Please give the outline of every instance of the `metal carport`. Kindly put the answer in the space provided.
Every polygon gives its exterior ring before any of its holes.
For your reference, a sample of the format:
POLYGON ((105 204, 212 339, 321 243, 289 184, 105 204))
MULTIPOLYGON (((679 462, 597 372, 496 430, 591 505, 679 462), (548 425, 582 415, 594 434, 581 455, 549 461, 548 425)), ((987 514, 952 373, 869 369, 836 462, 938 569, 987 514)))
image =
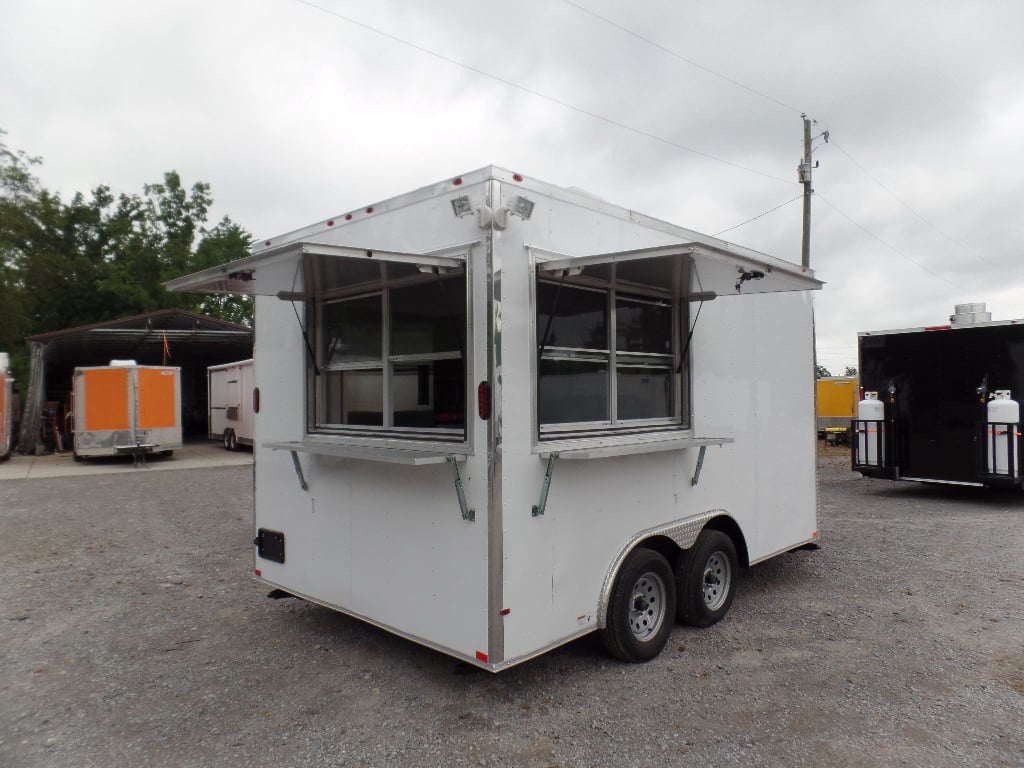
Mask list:
MULTIPOLYGON (((22 453, 31 453, 44 442, 42 424, 44 404, 59 403, 62 422, 64 413, 69 408, 74 367, 106 365, 113 359, 131 359, 142 365, 174 365, 182 368, 182 424, 186 434, 206 434, 207 393, 206 370, 208 366, 252 358, 253 330, 245 326, 182 310, 167 309, 141 315, 26 337, 31 355, 31 370, 28 384, 23 393, 24 403, 18 449, 22 453)), ((66 431, 61 422, 60 431, 66 431)))

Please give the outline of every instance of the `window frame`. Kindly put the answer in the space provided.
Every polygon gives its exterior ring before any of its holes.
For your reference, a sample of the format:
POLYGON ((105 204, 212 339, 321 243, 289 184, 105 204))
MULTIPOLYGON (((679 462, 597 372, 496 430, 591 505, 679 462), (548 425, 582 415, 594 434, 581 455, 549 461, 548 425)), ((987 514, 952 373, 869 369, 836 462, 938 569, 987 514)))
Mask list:
POLYGON ((535 259, 531 291, 531 308, 534 333, 534 409, 535 435, 540 442, 568 439, 689 430, 692 423, 690 366, 688 357, 680 364, 689 326, 689 305, 685 298, 685 285, 692 262, 683 255, 654 256, 663 260, 671 275, 668 286, 664 287, 643 284, 619 277, 618 265, 629 261, 612 258, 587 261, 579 267, 571 266, 572 259, 564 258, 550 266, 535 259), (598 360, 603 355, 607 365, 605 388, 606 414, 605 419, 585 421, 541 421, 542 366, 545 360, 558 359, 548 353, 548 349, 563 350, 571 354, 565 359, 598 360), (604 292, 607 350, 552 347, 544 338, 546 321, 541 320, 539 298, 541 284, 556 285, 560 283, 567 288, 604 292), (664 417, 622 418, 619 386, 620 370, 626 365, 647 359, 665 361, 670 377, 670 414, 664 417), (624 300, 667 304, 671 311, 671 354, 629 351, 618 346, 618 303, 624 300), (606 276, 587 275, 588 267, 598 267, 606 276))
MULTIPOLYGON (((307 376, 307 434, 323 436, 404 439, 421 442, 465 443, 469 440, 471 348, 471 282, 466 260, 425 258, 422 265, 414 259, 379 259, 374 264, 379 267, 377 277, 350 283, 327 284, 333 278, 325 267, 332 259, 310 259, 305 266, 304 273, 307 287, 306 317, 311 353, 307 376), (429 352, 392 354, 394 313, 391 298, 394 291, 413 286, 433 284, 440 281, 444 287, 461 285, 458 291, 449 293, 460 304, 450 303, 448 307, 461 310, 461 315, 457 312, 460 349, 429 352), (461 360, 461 423, 456 427, 432 426, 395 426, 395 370, 398 366, 420 363, 431 364, 444 360, 461 360), (379 356, 373 359, 333 362, 325 359, 325 338, 329 327, 326 321, 328 307, 358 299, 380 295, 381 329, 381 347, 379 356), (329 420, 329 376, 347 371, 379 371, 381 376, 381 424, 346 424, 329 420), (394 275, 396 264, 404 267, 415 266, 419 273, 394 275)), ((435 397, 436 375, 433 369, 430 374, 432 401, 435 397)))

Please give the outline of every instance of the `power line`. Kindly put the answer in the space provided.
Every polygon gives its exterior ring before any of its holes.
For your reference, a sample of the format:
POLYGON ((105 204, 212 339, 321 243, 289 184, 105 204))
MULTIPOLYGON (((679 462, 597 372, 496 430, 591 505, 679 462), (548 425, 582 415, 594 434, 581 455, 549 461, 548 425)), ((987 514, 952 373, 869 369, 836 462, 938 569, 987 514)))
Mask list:
POLYGON ((898 195, 854 158, 843 147, 833 140, 832 144, 859 170, 888 194, 897 202, 928 226, 969 255, 990 265, 996 267, 1000 266, 973 251, 964 244, 948 234, 902 199, 898 195))
POLYGON ((877 241, 897 255, 919 268, 933 277, 947 284, 954 288, 960 289, 961 286, 934 272, 926 267, 918 261, 910 257, 858 222, 829 201, 819 193, 815 193, 817 197, 849 222, 873 239, 877 241))
POLYGON ((718 232, 713 235, 715 237, 743 226, 771 213, 778 210, 783 207, 803 198, 803 194, 801 194, 756 216, 740 223, 734 226, 718 232))
POLYGON ((730 161, 621 122, 520 84, 414 43, 343 14, 315 3, 310 0, 294 0, 296 2, 359 27, 380 36, 481 76, 485 77, 517 90, 602 122, 672 147, 725 165, 786 184, 792 184, 792 181, 730 161))
MULTIPOLYGON (((798 109, 769 95, 684 56, 666 47, 571 0, 561 0, 566 4, 689 65, 701 70, 730 84, 777 105, 799 113, 798 109)), ((947 233, 910 205, 860 163, 847 151, 833 139, 831 143, 860 171, 922 222, 967 254, 994 267, 1000 266, 981 255, 947 233)), ((851 219, 844 213, 822 199, 840 214, 847 217, 851 222, 901 256, 930 274, 943 279, 876 236, 851 219)))
POLYGON ((563 0, 564 3, 592 17, 661 51, 691 66, 762 98, 791 111, 802 114, 801 110, 749 86, 684 56, 664 46, 579 4, 570 0, 563 0))

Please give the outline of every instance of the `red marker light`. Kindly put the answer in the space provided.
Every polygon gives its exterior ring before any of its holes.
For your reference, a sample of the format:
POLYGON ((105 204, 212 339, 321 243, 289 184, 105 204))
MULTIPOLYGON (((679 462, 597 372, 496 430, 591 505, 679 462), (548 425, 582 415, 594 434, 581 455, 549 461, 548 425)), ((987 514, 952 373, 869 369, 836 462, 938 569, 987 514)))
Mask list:
POLYGON ((268 240, 264 242, 266 246, 270 246, 272 241, 268 240))
POLYGON ((487 663, 489 660, 489 655, 481 651, 477 651, 475 655, 478 660, 487 663))
POLYGON ((487 420, 490 418, 491 403, 490 398, 490 389, 488 381, 482 381, 478 386, 478 414, 480 419, 487 420))
POLYGON ((354 216, 350 213, 348 214, 346 214, 345 219, 347 221, 352 219, 353 217, 354 216))
POLYGON ((327 221, 327 226, 334 226, 335 223, 333 219, 327 221))
POLYGON ((261 570, 255 568, 254 573, 256 577, 260 577, 263 575, 262 574, 261 570))
POLYGON ((462 184, 463 182, 462 178, 461 177, 453 180, 453 185, 458 186, 462 184))
POLYGON ((521 182, 524 180, 523 176, 517 173, 512 175, 513 180, 517 182, 521 182))
POLYGON ((368 214, 370 214, 374 212, 374 208, 372 206, 366 208, 365 211, 368 214))

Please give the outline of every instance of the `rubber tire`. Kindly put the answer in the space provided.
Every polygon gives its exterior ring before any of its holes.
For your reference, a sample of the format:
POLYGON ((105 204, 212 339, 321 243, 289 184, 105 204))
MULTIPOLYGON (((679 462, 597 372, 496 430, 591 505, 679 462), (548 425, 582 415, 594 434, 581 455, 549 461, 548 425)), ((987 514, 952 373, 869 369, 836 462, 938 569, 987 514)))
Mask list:
POLYGON ((228 451, 234 452, 238 450, 237 436, 234 430, 230 430, 230 435, 228 445, 228 451))
POLYGON ((677 595, 677 620, 696 627, 708 627, 718 622, 726 615, 734 598, 738 574, 738 560, 734 543, 728 535, 716 530, 705 529, 698 537, 693 547, 680 553, 676 563, 675 576, 677 595), (713 575, 717 582, 725 581, 723 594, 712 594, 710 607, 705 594, 705 579, 713 575))
POLYGON ((225 429, 222 436, 223 447, 227 451, 231 451, 230 442, 230 438, 232 430, 228 429, 225 429))
POLYGON ((676 589, 671 566, 662 554, 644 547, 638 547, 627 556, 619 571, 609 598, 605 628, 601 632, 601 639, 608 653, 621 660, 631 662, 646 662, 658 656, 666 645, 673 629, 676 606, 676 589), (656 629, 649 637, 639 638, 631 627, 630 616, 636 606, 637 595, 636 590, 643 580, 647 580, 647 586, 656 592, 659 580, 663 597, 655 608, 656 629))

